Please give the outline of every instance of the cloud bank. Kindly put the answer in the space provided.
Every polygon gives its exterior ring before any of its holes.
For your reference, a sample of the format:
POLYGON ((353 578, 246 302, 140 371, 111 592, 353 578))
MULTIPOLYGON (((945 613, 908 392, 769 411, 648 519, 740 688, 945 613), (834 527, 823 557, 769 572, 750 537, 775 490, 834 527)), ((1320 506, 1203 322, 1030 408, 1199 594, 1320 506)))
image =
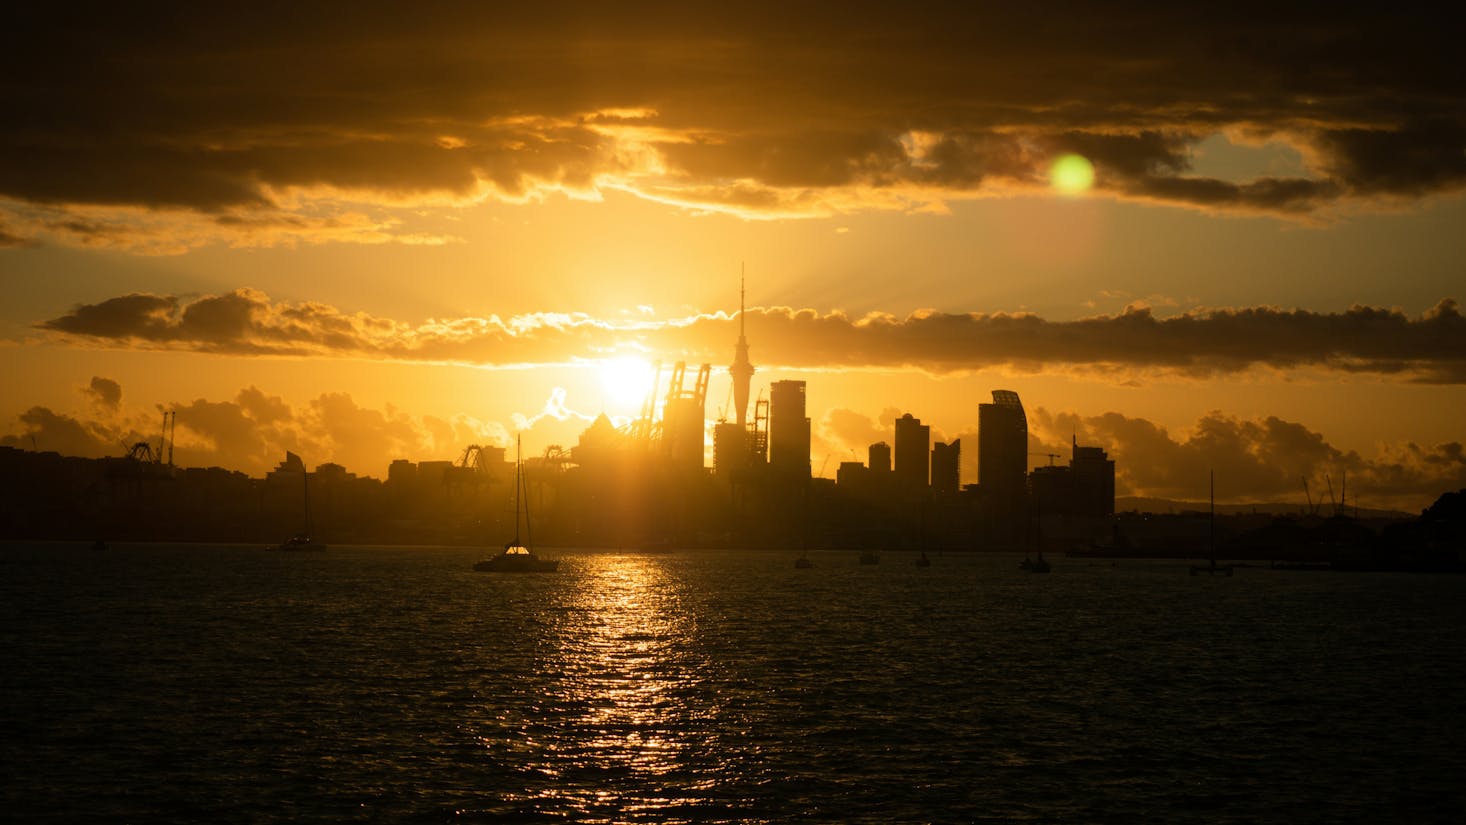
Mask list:
POLYGON ((542 3, 516 9, 497 4, 324 3, 233 6, 167 3, 87 10, 36 2, 12 11, 0 36, 0 83, 7 114, 0 136, 0 246, 46 240, 169 253, 216 240, 242 245, 322 241, 439 243, 449 238, 415 232, 382 209, 623 191, 656 201, 757 217, 825 215, 869 209, 922 209, 957 199, 1046 191, 1052 161, 1072 151, 1094 163, 1097 191, 1113 197, 1207 210, 1312 217, 1459 191, 1466 182, 1466 77, 1457 58, 1458 31, 1363 5, 1254 9, 1249 7, 918 2, 893 15, 888 4, 747 3, 711 9, 689 4, 542 3), (1287 146, 1302 160, 1295 170, 1262 174, 1196 172, 1198 146, 1219 134, 1238 144, 1287 146))
MULTIPOLYGON (((919 369, 938 374, 1002 366, 1028 371, 1086 369, 1131 379, 1148 374, 1217 375, 1257 368, 1310 368, 1391 376, 1407 381, 1466 384, 1466 323, 1455 300, 1447 298, 1417 317, 1396 309, 1356 306, 1334 313, 1261 307, 1199 310, 1162 317, 1144 306, 1133 306, 1118 314, 1055 322, 1031 314, 918 312, 903 318, 878 313, 855 319, 838 312, 768 308, 750 310, 746 319, 756 361, 803 369, 854 368, 919 369)), ((37 325, 46 333, 73 344, 139 349, 178 349, 243 356, 259 355, 353 357, 509 367, 636 353, 653 359, 722 362, 737 334, 734 319, 720 313, 662 321, 606 321, 581 314, 463 317, 414 323, 353 313, 320 303, 279 303, 257 290, 243 289, 192 299, 138 292, 83 306, 37 325)))

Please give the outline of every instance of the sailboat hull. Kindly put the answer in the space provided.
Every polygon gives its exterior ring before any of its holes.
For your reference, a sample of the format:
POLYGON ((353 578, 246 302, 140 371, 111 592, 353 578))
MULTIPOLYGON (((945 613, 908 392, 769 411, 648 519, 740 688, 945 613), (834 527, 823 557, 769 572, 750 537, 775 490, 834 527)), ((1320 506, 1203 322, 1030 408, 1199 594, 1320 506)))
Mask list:
POLYGON ((500 572, 523 573, 553 572, 557 570, 559 561, 554 559, 543 559, 530 555, 503 554, 475 563, 473 570, 483 572, 500 572))

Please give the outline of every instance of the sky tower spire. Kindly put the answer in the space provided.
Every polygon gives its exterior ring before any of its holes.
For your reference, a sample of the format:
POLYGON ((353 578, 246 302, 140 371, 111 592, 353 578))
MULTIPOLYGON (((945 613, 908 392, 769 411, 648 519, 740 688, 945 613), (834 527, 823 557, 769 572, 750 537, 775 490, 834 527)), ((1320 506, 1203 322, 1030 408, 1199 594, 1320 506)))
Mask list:
POLYGON ((745 332, 745 281, 742 263, 740 266, 740 286, 739 333, 735 353, 735 361, 728 369, 733 381, 736 421, 739 427, 746 427, 746 415, 751 382, 755 369, 749 358, 749 347, 745 332))

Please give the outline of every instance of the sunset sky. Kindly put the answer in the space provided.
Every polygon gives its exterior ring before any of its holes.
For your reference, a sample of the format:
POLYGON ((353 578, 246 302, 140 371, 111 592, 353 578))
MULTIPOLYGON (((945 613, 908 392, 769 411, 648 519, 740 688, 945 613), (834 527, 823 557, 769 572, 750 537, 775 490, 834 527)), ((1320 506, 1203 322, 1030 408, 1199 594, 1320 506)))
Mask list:
POLYGON ((639 410, 651 360, 714 364, 707 418, 727 407, 741 268, 745 268, 755 393, 784 378, 807 380, 815 472, 858 458, 909 411, 943 440, 963 436, 964 482, 976 479, 977 408, 995 388, 1019 391, 1029 411, 1035 465, 1077 440, 1111 451, 1121 494, 1204 499, 1211 470, 1222 501, 1303 500, 1302 479, 1348 478, 1360 506, 1417 508, 1466 483, 1466 324, 1458 304, 1466 277, 1466 68, 1461 27, 1392 7, 1234 6, 938 3, 736 4, 710 12, 694 4, 356 4, 106 7, 101 11, 22 3, 0 31, 0 285, 0 444, 96 457, 157 433, 163 409, 177 409, 177 463, 265 473, 287 451, 381 478, 390 459, 454 459, 469 443, 568 445, 602 411, 620 420, 639 410))

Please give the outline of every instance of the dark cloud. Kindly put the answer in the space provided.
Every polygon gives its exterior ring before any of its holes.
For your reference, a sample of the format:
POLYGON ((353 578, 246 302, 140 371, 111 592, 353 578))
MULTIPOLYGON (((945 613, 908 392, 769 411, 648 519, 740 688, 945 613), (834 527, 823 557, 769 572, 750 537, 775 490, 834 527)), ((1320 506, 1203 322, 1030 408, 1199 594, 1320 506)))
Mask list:
POLYGON ((13 233, 6 225, 5 221, 0 221, 0 248, 15 247, 22 247, 34 245, 34 241, 13 233))
POLYGON ((120 408, 122 389, 118 382, 99 376, 94 376, 84 392, 93 403, 104 410, 116 411, 120 408))
POLYGON ((303 456, 311 466, 329 461, 338 463, 359 474, 384 478, 388 464, 396 458, 452 460, 467 443, 508 443, 507 431, 500 425, 486 424, 462 415, 449 420, 413 417, 391 407, 381 410, 362 407, 349 394, 329 392, 298 406, 249 386, 229 401, 196 400, 173 406, 177 413, 176 461, 187 466, 223 466, 260 476, 273 468, 287 450, 303 456))
POLYGON ((43 323, 42 327, 59 332, 90 336, 103 339, 130 339, 159 340, 169 334, 169 317, 177 311, 178 302, 175 298, 136 293, 109 299, 99 304, 79 305, 68 315, 43 323))
MULTIPOLYGON (((1459 30, 1365 5, 1296 9, 1105 4, 914 3, 894 14, 887 4, 743 4, 717 9, 675 4, 415 4, 409 13, 396 4, 328 3, 268 7, 170 3, 82 12, 58 4, 33 4, 11 13, 0 39, 0 87, 7 115, 0 137, 0 202, 58 208, 68 216, 32 227, 16 208, 0 240, 48 231, 73 242, 116 235, 127 220, 98 221, 94 207, 116 206, 207 215, 197 232, 310 236, 327 232, 318 217, 341 197, 374 203, 522 196, 548 188, 590 190, 608 184, 661 200, 752 213, 824 212, 900 203, 871 196, 871 190, 900 191, 905 201, 931 201, 1042 186, 1055 152, 1081 151, 1096 164, 1098 187, 1116 196, 1234 211, 1313 214, 1334 204, 1455 191, 1466 185, 1466 73, 1456 58, 1459 30), (1309 174, 1290 179, 1225 180, 1192 174, 1187 158, 1198 141, 1224 130, 1239 130, 1291 144, 1313 163, 1309 174)), ((381 242, 376 232, 332 236, 381 242)))
POLYGON ((93 458, 122 454, 127 448, 114 439, 116 433, 104 423, 83 421, 75 417, 56 412, 44 406, 34 406, 17 417, 23 432, 0 437, 0 446, 56 452, 65 455, 93 458))
MULTIPOLYGON (((784 366, 803 368, 914 368, 942 374, 1006 364, 1034 371, 1082 365, 1116 370, 1173 371, 1200 376, 1264 367, 1287 369, 1306 367, 1396 375, 1409 380, 1445 383, 1466 382, 1466 322, 1455 299, 1446 299, 1417 318, 1396 309, 1355 306, 1337 314, 1266 307, 1201 310, 1159 318, 1147 307, 1132 307, 1117 315, 1051 322, 1035 315, 916 313, 905 318, 878 314, 855 320, 843 314, 781 308, 750 310, 747 334, 784 366)), ((634 347, 669 360, 720 359, 735 336, 732 319, 719 313, 661 323, 616 324, 583 316, 467 317, 414 324, 344 312, 324 304, 279 305, 257 290, 243 289, 223 295, 202 297, 186 304, 176 297, 133 294, 78 308, 38 326, 74 338, 120 347, 171 348, 235 354, 370 356, 375 358, 496 365, 562 362, 634 347)))

